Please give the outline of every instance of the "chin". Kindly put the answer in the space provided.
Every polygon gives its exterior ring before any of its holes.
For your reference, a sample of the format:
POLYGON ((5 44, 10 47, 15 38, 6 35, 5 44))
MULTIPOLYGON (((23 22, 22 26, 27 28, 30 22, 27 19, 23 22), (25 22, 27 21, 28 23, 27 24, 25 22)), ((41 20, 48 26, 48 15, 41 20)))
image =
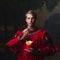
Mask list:
POLYGON ((28 26, 32 26, 32 24, 28 24, 28 26))

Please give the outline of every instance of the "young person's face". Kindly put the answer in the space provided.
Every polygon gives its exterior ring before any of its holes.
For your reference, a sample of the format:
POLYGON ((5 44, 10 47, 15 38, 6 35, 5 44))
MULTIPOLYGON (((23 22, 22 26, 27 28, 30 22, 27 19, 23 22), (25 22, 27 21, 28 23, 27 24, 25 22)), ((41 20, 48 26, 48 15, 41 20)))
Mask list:
POLYGON ((34 25, 35 21, 35 20, 32 14, 27 14, 26 17, 26 21, 27 25, 31 27, 32 26, 34 25))

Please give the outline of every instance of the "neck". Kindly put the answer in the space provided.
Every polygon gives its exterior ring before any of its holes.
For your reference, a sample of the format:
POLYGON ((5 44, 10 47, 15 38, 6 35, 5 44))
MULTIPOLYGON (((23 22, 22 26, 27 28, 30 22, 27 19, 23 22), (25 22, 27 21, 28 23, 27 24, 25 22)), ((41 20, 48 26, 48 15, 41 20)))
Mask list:
POLYGON ((34 29, 34 26, 27 26, 28 29, 34 29))
POLYGON ((35 26, 29 26, 27 27, 29 31, 30 32, 36 31, 34 30, 36 29, 35 26))

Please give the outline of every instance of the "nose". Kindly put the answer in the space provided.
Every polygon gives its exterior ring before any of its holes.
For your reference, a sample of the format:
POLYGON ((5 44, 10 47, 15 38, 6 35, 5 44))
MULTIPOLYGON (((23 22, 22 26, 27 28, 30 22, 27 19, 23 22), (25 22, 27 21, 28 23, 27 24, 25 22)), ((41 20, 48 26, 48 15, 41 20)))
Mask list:
POLYGON ((32 22, 32 18, 30 18, 30 22, 32 22))

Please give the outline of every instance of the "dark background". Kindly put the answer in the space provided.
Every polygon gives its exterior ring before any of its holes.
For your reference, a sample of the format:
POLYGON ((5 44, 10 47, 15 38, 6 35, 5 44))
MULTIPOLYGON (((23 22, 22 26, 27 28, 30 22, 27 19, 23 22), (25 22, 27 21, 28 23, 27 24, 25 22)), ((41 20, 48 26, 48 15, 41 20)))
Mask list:
MULTIPOLYGON (((56 43, 59 49, 60 49, 60 7, 59 9, 60 5, 60 2, 59 4, 60 0, 0 0, 0 59, 2 60, 6 60, 4 59, 9 60, 7 59, 12 60, 16 59, 15 58, 15 54, 14 56, 11 52, 8 51, 7 53, 5 53, 4 48, 3 49, 5 43, 11 39, 14 34, 18 29, 22 29, 22 26, 24 29, 25 25, 24 26, 25 22, 24 19, 25 21, 25 15, 24 17, 25 12, 29 10, 30 9, 32 9, 36 11, 37 12, 38 20, 36 24, 40 29, 40 27, 46 29, 51 36, 52 38, 56 43), (40 15, 39 13, 40 11, 40 15)), ((59 52, 60 52, 60 50, 52 59, 51 57, 49 58, 45 58, 49 60, 50 59, 55 60, 59 60, 60 59, 59 55, 60 56, 59 52)))

